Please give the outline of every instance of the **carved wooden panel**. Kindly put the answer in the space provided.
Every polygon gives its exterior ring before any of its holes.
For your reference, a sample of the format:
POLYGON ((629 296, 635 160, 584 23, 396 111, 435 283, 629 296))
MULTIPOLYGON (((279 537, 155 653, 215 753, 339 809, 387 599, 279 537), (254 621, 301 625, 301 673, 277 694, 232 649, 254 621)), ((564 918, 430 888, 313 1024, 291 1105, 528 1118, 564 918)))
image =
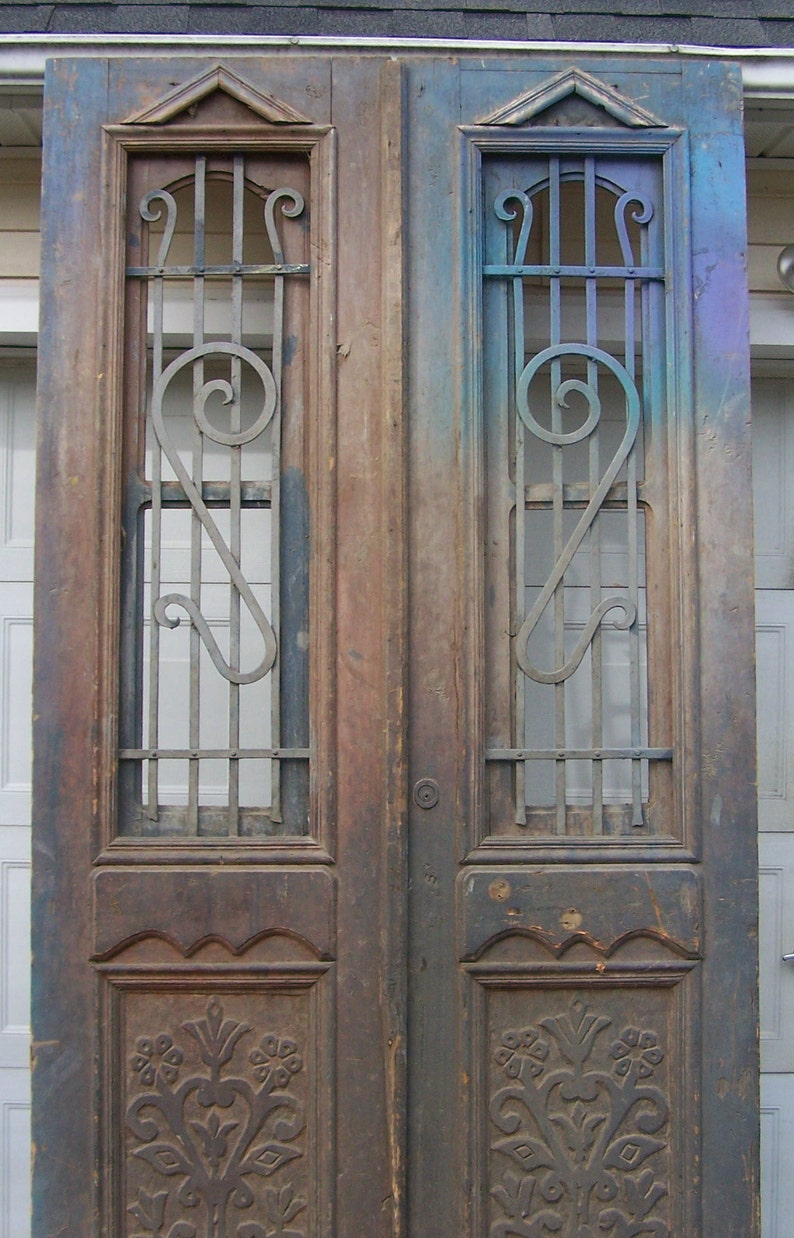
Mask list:
POLYGON ((697 1122, 681 1100, 696 1088, 691 1053, 696 1040, 698 959, 701 947, 700 887, 696 874, 661 866, 641 872, 592 865, 588 872, 557 867, 535 870, 530 877, 514 868, 482 866, 459 877, 459 946, 471 987, 473 1106, 473 1173, 483 1186, 474 1231, 495 1238, 544 1238, 549 1233, 589 1236, 605 1232, 621 1238, 648 1233, 656 1238, 698 1233, 691 1174, 697 1153, 697 1122))
POLYGON ((228 978, 192 978, 179 984, 124 987, 113 995, 114 1071, 118 1071, 119 1125, 110 1142, 121 1161, 114 1232, 129 1238, 205 1238, 307 1238, 318 1231, 322 1209, 318 1086, 327 1066, 320 1044, 315 974, 281 971, 255 987, 231 987, 228 978))
POLYGON ((682 972, 658 971, 653 981, 631 968, 619 976, 603 971, 597 983, 572 968, 543 976, 514 973, 509 980, 498 968, 478 974, 483 993, 479 1129, 484 1142, 478 1154, 485 1187, 480 1231, 496 1238, 607 1233, 620 1238, 645 1233, 664 1238, 689 1231, 691 1202, 686 1193, 691 1182, 693 1118, 684 1116, 680 1090, 686 1068, 680 1034, 682 972))

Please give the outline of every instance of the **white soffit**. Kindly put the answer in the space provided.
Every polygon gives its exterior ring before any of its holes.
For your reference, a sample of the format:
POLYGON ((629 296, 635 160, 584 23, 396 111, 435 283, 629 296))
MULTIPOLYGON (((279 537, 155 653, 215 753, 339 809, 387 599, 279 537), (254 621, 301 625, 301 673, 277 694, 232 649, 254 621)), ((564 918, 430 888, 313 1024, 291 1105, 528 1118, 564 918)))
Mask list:
MULTIPOLYGON (((171 55, 184 56, 203 54, 210 49, 242 54, 269 48, 385 53, 429 51, 508 53, 537 51, 549 54, 555 51, 663 57, 667 55, 730 60, 741 64, 745 93, 745 127, 747 154, 757 166, 785 166, 781 161, 794 161, 794 49, 744 49, 652 44, 561 44, 550 42, 479 42, 455 40, 411 40, 214 36, 98 36, 0 35, 0 159, 5 155, 33 154, 41 144, 41 103, 45 63, 51 57, 171 55)), ((31 345, 35 340, 38 314, 38 289, 36 280, 13 280, 0 282, 0 342, 31 345)), ((754 298, 751 313, 751 337, 754 344, 785 348, 792 335, 794 299, 781 291, 782 295, 754 298)))

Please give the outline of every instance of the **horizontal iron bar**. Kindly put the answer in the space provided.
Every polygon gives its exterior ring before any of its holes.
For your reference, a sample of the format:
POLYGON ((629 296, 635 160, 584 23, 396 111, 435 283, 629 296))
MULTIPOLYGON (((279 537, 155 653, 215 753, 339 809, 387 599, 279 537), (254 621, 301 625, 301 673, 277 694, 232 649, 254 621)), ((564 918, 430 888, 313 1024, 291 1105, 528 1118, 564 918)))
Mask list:
POLYGON ((231 263, 229 264, 169 266, 160 268, 156 266, 128 267, 126 273, 129 277, 150 278, 148 277, 181 278, 192 276, 220 276, 253 275, 274 276, 278 275, 309 274, 311 269, 308 264, 253 264, 231 263))
POLYGON ((550 277, 582 277, 589 278, 646 279, 665 280, 665 269, 660 267, 643 267, 568 265, 526 264, 519 265, 501 264, 488 264, 483 267, 483 275, 497 277, 541 276, 550 277))
MULTIPOLYGON (((243 506, 248 505, 268 506, 271 502, 272 490, 270 482, 254 481, 242 481, 240 487, 240 500, 243 506)), ((201 486, 201 496, 206 503, 229 504, 231 500, 230 483, 223 481, 204 481, 201 486)), ((160 496, 162 505, 172 505, 191 506, 180 481, 165 481, 160 484, 160 496)), ((142 483, 140 502, 151 502, 152 486, 148 483, 142 483)))
MULTIPOLYGON (((544 483, 527 484, 525 491, 525 501, 527 505, 540 504, 552 504, 557 496, 558 489, 553 482, 544 483)), ((591 490, 589 483, 566 483, 562 488, 562 503, 581 504, 586 505, 591 499, 591 490)), ((608 489, 603 505, 614 503, 625 506, 628 499, 627 483, 615 483, 608 489)), ((643 484, 637 486, 639 502, 643 502, 643 484)))
POLYGON ((629 747, 624 748, 574 749, 530 750, 503 748, 486 750, 485 759, 489 761, 500 761, 505 762, 527 760, 590 760, 597 761, 623 759, 640 759, 673 761, 673 749, 657 747, 629 747))
POLYGON ((311 751, 307 748, 241 748, 237 749, 167 748, 148 749, 142 748, 125 748, 118 751, 119 760, 212 759, 221 759, 225 760, 236 759, 310 759, 311 751))

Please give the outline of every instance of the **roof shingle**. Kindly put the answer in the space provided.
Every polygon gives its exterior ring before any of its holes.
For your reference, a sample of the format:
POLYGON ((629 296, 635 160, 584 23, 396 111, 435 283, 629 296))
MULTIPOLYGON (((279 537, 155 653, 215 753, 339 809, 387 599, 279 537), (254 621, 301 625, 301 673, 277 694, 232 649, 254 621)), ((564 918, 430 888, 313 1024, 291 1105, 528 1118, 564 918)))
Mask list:
POLYGON ((758 47, 794 45, 794 0, 623 0, 618 14, 613 0, 323 0, 269 0, 269 4, 244 0, 169 0, 161 5, 148 0, 62 0, 47 4, 34 0, 0 1, 0 33, 121 34, 186 34, 382 37, 639 43, 643 42, 758 47))

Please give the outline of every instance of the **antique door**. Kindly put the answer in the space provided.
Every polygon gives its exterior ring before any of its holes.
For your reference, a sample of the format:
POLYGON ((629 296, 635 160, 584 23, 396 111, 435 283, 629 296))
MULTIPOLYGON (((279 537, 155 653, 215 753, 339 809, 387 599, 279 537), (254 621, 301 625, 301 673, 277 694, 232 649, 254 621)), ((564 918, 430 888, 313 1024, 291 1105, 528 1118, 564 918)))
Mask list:
POLYGON ((327 56, 302 52, 270 58, 54 61, 47 82, 34 787, 34 1234, 142 1238, 461 1238, 754 1235, 756 1155, 752 605, 740 78, 729 69, 696 63, 519 56, 327 56))

